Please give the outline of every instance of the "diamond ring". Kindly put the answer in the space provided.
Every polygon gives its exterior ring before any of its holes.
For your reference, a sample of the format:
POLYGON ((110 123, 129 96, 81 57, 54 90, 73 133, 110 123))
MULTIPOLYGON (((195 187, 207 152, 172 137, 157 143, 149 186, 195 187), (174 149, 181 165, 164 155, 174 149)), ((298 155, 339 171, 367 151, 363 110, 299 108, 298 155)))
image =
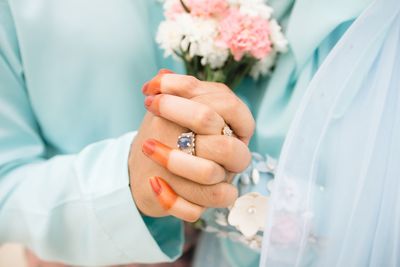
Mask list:
POLYGON ((223 128, 222 131, 222 135, 228 136, 230 137, 234 136, 234 134, 231 128, 226 124, 223 128))

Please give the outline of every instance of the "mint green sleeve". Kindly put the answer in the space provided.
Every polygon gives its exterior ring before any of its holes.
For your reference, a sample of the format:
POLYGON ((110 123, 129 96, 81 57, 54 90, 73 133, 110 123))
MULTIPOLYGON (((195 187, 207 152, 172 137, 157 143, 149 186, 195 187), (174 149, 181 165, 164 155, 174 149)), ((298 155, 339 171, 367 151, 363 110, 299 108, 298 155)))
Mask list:
POLYGON ((31 106, 13 22, 6 2, 0 0, 0 243, 15 242, 23 244, 32 249, 41 257, 47 260, 54 260, 76 265, 102 265, 138 262, 158 262, 174 260, 181 252, 182 230, 180 221, 170 218, 149 220, 141 216, 132 198, 129 186, 128 161, 130 145, 136 133, 132 132, 114 139, 103 140, 89 145, 76 154, 48 157, 45 143, 31 106))

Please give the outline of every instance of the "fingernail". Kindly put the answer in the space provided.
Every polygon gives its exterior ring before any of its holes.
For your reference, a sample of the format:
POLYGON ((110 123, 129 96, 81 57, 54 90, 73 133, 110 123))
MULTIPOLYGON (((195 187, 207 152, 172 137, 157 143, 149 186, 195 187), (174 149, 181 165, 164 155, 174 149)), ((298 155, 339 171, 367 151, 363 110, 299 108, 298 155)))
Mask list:
POLYGON ((143 89, 143 93, 146 95, 152 95, 159 94, 161 91, 161 83, 162 77, 166 74, 164 73, 159 73, 151 80, 146 84, 145 85, 143 89))
POLYGON ((172 149, 156 140, 152 139, 148 139, 143 143, 142 148, 143 153, 154 161, 160 165, 167 168, 168 164, 169 156, 172 149))
POLYGON ((173 74, 174 72, 168 69, 159 69, 161 70, 157 73, 162 74, 173 74))
POLYGON ((163 95, 158 95, 158 97, 155 97, 154 95, 150 95, 145 98, 145 107, 156 116, 160 116, 160 114, 159 103, 162 96, 163 95))
POLYGON ((142 89, 142 93, 145 94, 147 94, 145 93, 149 90, 148 89, 149 82, 147 82, 143 85, 142 89))
POLYGON ((144 101, 146 108, 148 108, 152 105, 154 98, 154 96, 153 95, 149 95, 151 96, 147 96, 145 99, 145 103, 144 101))
POLYGON ((142 150, 145 155, 149 156, 153 155, 156 149, 156 144, 154 140, 150 139, 144 142, 142 146, 142 150))
POLYGON ((160 177, 155 176, 151 178, 150 179, 150 184, 154 193, 155 193, 160 204, 165 210, 169 210, 175 203, 178 197, 176 193, 170 186, 167 182, 160 177))
POLYGON ((159 181, 158 177, 151 177, 149 180, 151 186, 153 190, 157 196, 161 194, 162 190, 162 188, 159 181))

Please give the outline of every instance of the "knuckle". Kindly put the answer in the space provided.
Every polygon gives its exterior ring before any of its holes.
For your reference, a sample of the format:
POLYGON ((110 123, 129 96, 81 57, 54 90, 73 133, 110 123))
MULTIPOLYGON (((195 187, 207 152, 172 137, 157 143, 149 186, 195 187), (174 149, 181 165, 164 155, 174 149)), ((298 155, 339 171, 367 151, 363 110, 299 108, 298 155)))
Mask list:
POLYGON ((225 101, 227 109, 233 111, 237 111, 240 107, 244 105, 240 99, 236 96, 231 94, 228 95, 230 96, 227 96, 225 101))
POLYGON ((196 127, 199 127, 205 129, 213 125, 213 121, 215 117, 215 112, 211 109, 207 107, 206 107, 199 109, 196 113, 196 118, 192 121, 194 121, 196 127))
MULTIPOLYGON (((219 169, 217 165, 212 163, 209 163, 205 164, 202 171, 202 176, 203 174, 202 180, 203 184, 211 185, 216 183, 219 182, 218 178, 219 172, 220 174, 219 169)), ((220 180, 222 180, 221 178, 220 180)))
POLYGON ((234 137, 229 137, 221 136, 224 138, 222 138, 218 147, 219 147, 223 155, 230 156, 236 155, 235 154, 235 147, 236 141, 234 137))
POLYGON ((213 187, 210 191, 210 201, 211 205, 217 207, 221 207, 225 206, 227 197, 227 193, 224 186, 221 184, 220 184, 213 186, 213 187))
POLYGON ((226 84, 222 83, 215 83, 216 88, 223 92, 230 93, 228 94, 232 95, 232 91, 226 84))
POLYGON ((188 91, 194 90, 195 89, 199 86, 199 82, 200 82, 196 77, 192 76, 185 76, 185 79, 183 79, 183 88, 184 88, 188 91))

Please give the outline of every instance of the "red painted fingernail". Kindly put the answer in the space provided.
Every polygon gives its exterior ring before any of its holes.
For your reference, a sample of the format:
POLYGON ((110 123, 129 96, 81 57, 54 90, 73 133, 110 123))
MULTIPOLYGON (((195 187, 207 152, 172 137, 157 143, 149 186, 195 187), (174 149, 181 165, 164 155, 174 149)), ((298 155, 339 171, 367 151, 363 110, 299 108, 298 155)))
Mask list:
POLYGON ((154 140, 153 139, 149 139, 144 142, 142 146, 142 150, 145 155, 149 156, 153 155, 156 149, 156 144, 154 140))
POLYGON ((160 101, 162 97, 162 95, 156 95, 158 96, 150 95, 146 97, 145 102, 145 107, 156 116, 160 116, 160 101))
POLYGON ((142 90, 143 94, 147 95, 152 94, 156 94, 160 93, 160 89, 162 76, 166 74, 170 74, 175 73, 170 70, 166 69, 161 69, 155 77, 151 80, 143 85, 142 90))
POLYGON ((167 182, 160 177, 155 176, 149 179, 152 189, 156 195, 158 200, 160 204, 165 210, 169 210, 175 203, 178 197, 176 193, 167 182))
POLYGON ((161 194, 162 190, 162 188, 159 181, 158 177, 151 177, 149 180, 151 186, 156 195, 159 196, 161 194))
POLYGON ((161 70, 157 73, 162 74, 173 74, 174 72, 168 69, 159 69, 161 70))
POLYGON ((155 97, 153 95, 149 95, 151 96, 147 96, 145 99, 145 103, 144 101, 146 108, 149 108, 152 104, 154 100, 155 97))
POLYGON ((157 163, 162 166, 167 168, 168 164, 169 157, 172 150, 171 148, 153 139, 148 139, 143 143, 142 148, 143 153, 157 163))
POLYGON ((145 94, 146 94, 146 93, 148 89, 149 82, 147 82, 143 85, 142 89, 142 93, 145 94))
POLYGON ((160 73, 151 80, 148 85, 146 89, 146 94, 159 94, 161 89, 161 81, 164 74, 160 73))
POLYGON ((166 74, 162 73, 159 73, 151 80, 147 83, 143 89, 143 93, 146 95, 153 95, 161 93, 161 85, 162 77, 166 74))

